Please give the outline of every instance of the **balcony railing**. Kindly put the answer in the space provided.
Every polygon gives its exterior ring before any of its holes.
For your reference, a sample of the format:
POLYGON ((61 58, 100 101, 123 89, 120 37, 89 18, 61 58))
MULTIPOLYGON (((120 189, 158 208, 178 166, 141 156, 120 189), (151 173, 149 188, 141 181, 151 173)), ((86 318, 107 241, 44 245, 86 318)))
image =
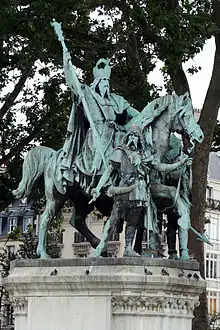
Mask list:
POLYGON ((91 248, 91 246, 89 242, 82 242, 78 243, 73 243, 72 246, 73 244, 74 254, 75 256, 81 258, 85 258, 89 255, 91 248))
POLYGON ((206 203, 206 208, 213 210, 215 210, 220 211, 220 200, 213 199, 211 198, 207 198, 206 203))
MULTIPOLYGON (((72 244, 74 252, 74 255, 79 258, 84 258, 88 257, 92 250, 91 247, 90 243, 86 241, 83 242, 75 243, 72 244)), ((118 241, 109 241, 107 244, 107 253, 108 257, 117 258, 119 252, 120 246, 120 242, 118 241)))

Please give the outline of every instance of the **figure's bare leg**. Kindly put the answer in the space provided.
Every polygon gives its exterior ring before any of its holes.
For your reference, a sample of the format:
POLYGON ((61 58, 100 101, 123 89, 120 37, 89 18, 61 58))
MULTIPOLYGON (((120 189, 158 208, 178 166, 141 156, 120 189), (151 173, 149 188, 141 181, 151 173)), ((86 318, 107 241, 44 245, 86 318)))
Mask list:
POLYGON ((126 218, 127 222, 125 230, 125 248, 123 256, 126 257, 132 257, 141 256, 133 250, 133 243, 138 223, 139 218, 143 208, 139 207, 132 208, 134 209, 128 208, 126 211, 126 218))
POLYGON ((143 226, 139 228, 138 229, 136 235, 135 243, 134 248, 135 252, 136 252, 141 255, 142 253, 142 246, 143 236, 145 229, 143 226))

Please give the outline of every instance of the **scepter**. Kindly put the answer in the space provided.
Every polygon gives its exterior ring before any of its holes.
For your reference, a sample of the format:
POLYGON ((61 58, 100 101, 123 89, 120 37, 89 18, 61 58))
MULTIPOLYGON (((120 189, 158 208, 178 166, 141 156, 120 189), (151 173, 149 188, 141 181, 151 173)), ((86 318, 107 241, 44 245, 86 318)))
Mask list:
MULTIPOLYGON (((102 158, 105 168, 107 168, 107 164, 105 158, 102 147, 100 143, 100 137, 97 131, 91 115, 90 112, 88 105, 86 101, 85 96, 81 87, 81 85, 78 79, 72 63, 71 59, 69 59, 69 66, 70 70, 71 78, 74 82, 79 96, 83 105, 85 113, 90 124, 96 144, 96 146, 102 158)), ((55 18, 51 23, 51 25, 54 29, 59 41, 60 41, 63 49, 63 52, 64 56, 70 54, 66 46, 65 41, 63 34, 62 28, 61 27, 62 23, 55 22, 55 18)))

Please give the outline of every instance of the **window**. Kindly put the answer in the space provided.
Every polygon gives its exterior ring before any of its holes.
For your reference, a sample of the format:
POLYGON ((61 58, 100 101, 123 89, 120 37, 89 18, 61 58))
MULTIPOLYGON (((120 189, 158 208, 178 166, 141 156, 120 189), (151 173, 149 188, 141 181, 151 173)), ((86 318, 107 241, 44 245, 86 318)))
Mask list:
POLYGON ((207 233, 210 238, 210 239, 215 240, 219 239, 218 236, 218 229, 219 219, 214 217, 211 214, 210 221, 210 222, 207 227, 207 233))
POLYGON ((86 238, 81 234, 79 232, 75 232, 74 235, 74 243, 81 243, 86 242, 86 238))
POLYGON ((217 278, 217 254, 211 253, 207 253, 206 256, 206 278, 217 278))
POLYGON ((2 233, 2 229, 3 219, 4 218, 0 217, 0 236, 2 233))
POLYGON ((24 216, 23 221, 23 231, 24 233, 27 232, 30 225, 33 226, 33 217, 31 216, 24 216))
POLYGON ((217 312, 217 293, 215 292, 210 291, 209 293, 208 291, 208 297, 209 313, 212 314, 213 314, 217 312))
POLYGON ((7 245, 6 247, 8 255, 9 254, 14 254, 15 252, 15 246, 13 245, 7 245))
POLYGON ((10 217, 9 220, 9 233, 11 233, 17 226, 17 217, 10 217))
POLYGON ((207 186, 207 198, 212 199, 213 197, 213 187, 207 186))

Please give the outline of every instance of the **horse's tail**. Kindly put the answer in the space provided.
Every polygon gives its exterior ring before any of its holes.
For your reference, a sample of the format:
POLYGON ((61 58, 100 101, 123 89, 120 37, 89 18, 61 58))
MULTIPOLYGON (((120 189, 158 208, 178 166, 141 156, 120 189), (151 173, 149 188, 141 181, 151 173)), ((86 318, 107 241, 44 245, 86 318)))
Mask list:
POLYGON ((13 191, 13 195, 14 194, 16 198, 24 198, 29 197, 30 194, 35 182, 44 172, 46 166, 49 160, 55 152, 53 149, 46 147, 40 146, 32 149, 28 152, 24 160, 23 165, 22 175, 22 179, 17 189, 13 191))

